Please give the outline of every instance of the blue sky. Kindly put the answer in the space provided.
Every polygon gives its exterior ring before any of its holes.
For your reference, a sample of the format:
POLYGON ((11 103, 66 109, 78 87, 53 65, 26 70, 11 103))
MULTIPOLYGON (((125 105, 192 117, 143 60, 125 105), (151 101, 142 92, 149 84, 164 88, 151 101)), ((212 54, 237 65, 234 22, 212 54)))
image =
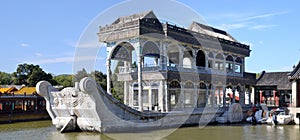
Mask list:
MULTIPOLYGON (((69 74, 73 73, 73 61, 77 43, 83 38, 84 32, 90 29, 94 29, 96 34, 99 25, 94 25, 95 22, 113 6, 116 8, 121 1, 124 6, 125 1, 117 0, 95 0, 85 1, 63 0, 44 1, 34 0, 19 1, 15 0, 2 0, 0 3, 0 15, 1 19, 0 23, 1 39, 0 71, 4 71, 10 73, 15 71, 18 64, 25 63, 31 63, 40 65, 46 71, 56 75, 68 73, 69 74)), ((250 45, 252 51, 250 57, 246 59, 246 71, 258 73, 263 70, 270 71, 286 71, 291 70, 292 66, 297 64, 300 59, 299 27, 300 23, 300 11, 297 6, 299 6, 300 2, 293 0, 286 2, 277 2, 273 0, 254 0, 250 1, 232 0, 188 0, 190 1, 179 0, 179 2, 192 9, 203 17, 207 24, 219 28, 224 29, 239 41, 250 45)), ((132 6, 128 5, 126 9, 129 13, 145 9, 139 8, 139 4, 145 7, 145 0, 139 0, 137 4, 132 6)), ((105 67, 105 61, 104 56, 98 56, 96 67, 95 69, 103 70, 105 67)), ((100 19, 102 23, 110 24, 108 23, 125 13, 115 12, 107 19, 100 19)), ((174 12, 180 10, 163 4, 161 7, 165 7, 165 12, 174 12)), ((187 26, 182 20, 182 26, 187 26)), ((192 18, 190 14, 185 15, 192 18)), ((161 15, 157 14, 158 18, 161 15)))

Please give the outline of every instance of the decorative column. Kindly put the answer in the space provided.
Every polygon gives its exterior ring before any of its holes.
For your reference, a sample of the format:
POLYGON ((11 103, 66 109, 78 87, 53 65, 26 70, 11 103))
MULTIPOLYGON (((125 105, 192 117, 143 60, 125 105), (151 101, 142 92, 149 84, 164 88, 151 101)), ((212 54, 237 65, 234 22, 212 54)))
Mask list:
POLYGON ((220 86, 218 89, 217 87, 218 93, 218 99, 217 97, 218 101, 218 105, 217 103, 218 107, 221 105, 221 101, 224 99, 222 98, 221 97, 221 91, 220 86), (222 100, 221 100, 221 99, 222 99, 222 100))
POLYGON ((184 101, 185 99, 184 86, 183 87, 184 83, 182 81, 180 84, 181 86, 179 99, 180 101, 180 108, 183 109, 185 105, 184 101))
POLYGON ((232 90, 233 96, 232 103, 235 103, 235 97, 236 87, 232 87, 233 89, 232 90))
POLYGON ((169 59, 167 54, 167 50, 168 42, 162 42, 161 45, 162 43, 162 48, 160 52, 161 56, 160 58, 161 62, 160 64, 161 66, 162 71, 163 70, 167 70, 168 62, 169 64, 169 59))
POLYGON ((127 105, 128 105, 128 90, 129 92, 128 87, 128 82, 126 81, 124 81, 124 104, 127 105))
MULTIPOLYGON (((251 103, 252 96, 251 95, 251 91, 252 87, 250 85, 248 91, 247 89, 248 97, 249 99, 248 100, 250 106, 252 102, 251 103)), ((254 93, 254 92, 253 91, 253 93, 254 93)))
POLYGON ((245 87, 243 87, 242 87, 240 92, 239 90, 239 102, 241 106, 245 106, 245 87))
POLYGON ((151 112, 152 109, 152 103, 153 105, 152 100, 152 90, 151 86, 149 90, 148 88, 148 107, 151 112))
MULTIPOLYGON (((142 86, 142 69, 141 71, 142 67, 142 62, 141 62, 142 60, 140 52, 138 55, 138 103, 139 107, 138 110, 142 112, 143 111, 143 107, 142 92, 143 92, 142 89, 143 91, 142 86)), ((140 50, 140 47, 139 48, 140 50)))
POLYGON ((206 106, 209 104, 211 104, 209 97, 209 91, 210 93, 209 88, 209 84, 206 84, 206 106), (209 102, 209 103, 208 104, 208 102, 209 102))
POLYGON ((164 109, 163 110, 164 107, 164 103, 163 105, 164 101, 163 102, 164 97, 163 94, 164 96, 164 82, 163 81, 159 81, 158 96, 158 105, 159 109, 157 109, 163 111, 164 109))
POLYGON ((226 107, 226 86, 223 85, 222 87, 223 95, 223 107, 226 107))
MULTIPOLYGON (((128 101, 128 103, 130 107, 133 107, 133 101, 134 91, 132 86, 129 86, 128 90, 130 90, 129 94, 128 95, 129 100, 128 98, 129 103, 128 101)), ((133 84, 131 83, 130 83, 131 85, 133 84)))
POLYGON ((197 104, 197 102, 199 97, 198 92, 198 88, 199 90, 198 85, 199 84, 194 83, 194 97, 193 104, 193 108, 197 107, 198 102, 197 104))
POLYGON ((168 98, 168 94, 167 81, 164 81, 164 85, 165 95, 165 112, 168 112, 169 110, 169 105, 168 98))
POLYGON ((197 60, 197 51, 194 49, 192 49, 193 56, 191 57, 193 58, 192 65, 192 69, 196 70, 195 72, 197 72, 197 63, 196 64, 197 60))
POLYGON ((111 63, 110 59, 107 59, 106 63, 107 65, 107 93, 110 94, 111 94, 111 82, 110 84, 111 79, 110 81, 111 75, 111 68, 110 67, 111 63))
POLYGON ((215 87, 213 85, 212 87, 211 91, 212 89, 211 94, 212 102, 212 106, 213 108, 216 104, 215 97, 215 87))
POLYGON ((178 65, 179 69, 183 68, 183 57, 184 53, 183 50, 183 46, 181 46, 179 45, 180 48, 179 49, 180 53, 179 51, 179 67, 178 65))

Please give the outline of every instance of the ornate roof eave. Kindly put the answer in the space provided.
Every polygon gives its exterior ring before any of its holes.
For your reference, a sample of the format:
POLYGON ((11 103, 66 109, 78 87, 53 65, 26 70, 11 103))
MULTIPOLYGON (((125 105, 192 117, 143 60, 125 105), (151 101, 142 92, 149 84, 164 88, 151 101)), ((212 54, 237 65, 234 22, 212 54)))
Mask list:
POLYGON ((300 61, 299 61, 296 67, 294 67, 293 71, 289 74, 288 78, 291 80, 296 80, 300 79, 300 61))

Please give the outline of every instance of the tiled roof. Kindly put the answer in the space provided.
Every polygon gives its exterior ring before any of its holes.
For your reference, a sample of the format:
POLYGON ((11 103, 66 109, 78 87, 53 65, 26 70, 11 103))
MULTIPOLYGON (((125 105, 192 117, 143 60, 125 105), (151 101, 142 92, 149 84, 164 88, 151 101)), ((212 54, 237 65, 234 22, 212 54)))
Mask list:
POLYGON ((190 30, 200 33, 215 37, 219 38, 223 38, 223 39, 235 42, 239 42, 235 39, 229 34, 225 31, 209 26, 199 23, 194 21, 190 26, 189 29, 190 30))
POLYGON ((277 86, 277 89, 282 90, 290 90, 292 89, 291 84, 293 84, 289 81, 288 74, 289 76, 290 72, 274 72, 266 73, 264 71, 258 80, 256 86, 277 86))
POLYGON ((140 13, 139 13, 127 16, 120 17, 111 24, 120 24, 137 20, 145 18, 156 18, 155 13, 154 15, 153 11, 148 11, 140 13))
POLYGON ((14 87, 7 87, 5 88, 0 88, 0 92, 2 93, 6 93, 4 92, 9 93, 16 91, 18 90, 14 87))
POLYGON ((300 79, 300 60, 298 64, 295 68, 294 68, 292 72, 290 73, 289 78, 290 79, 294 80, 295 79, 300 79))
POLYGON ((21 89, 15 92, 15 94, 22 94, 26 93, 27 94, 31 94, 36 93, 36 88, 34 87, 22 87, 21 89))

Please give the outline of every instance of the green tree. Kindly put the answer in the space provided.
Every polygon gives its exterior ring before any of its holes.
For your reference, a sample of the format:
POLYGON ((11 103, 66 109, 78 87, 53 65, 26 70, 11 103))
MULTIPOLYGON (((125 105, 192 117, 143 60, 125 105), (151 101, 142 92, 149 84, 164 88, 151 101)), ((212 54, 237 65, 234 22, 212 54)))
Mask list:
POLYGON ((124 63, 122 61, 118 61, 116 68, 114 71, 114 72, 111 76, 111 90, 112 90, 111 92, 114 98, 115 98, 121 101, 122 102, 123 102, 124 96, 124 82, 122 81, 118 81, 117 72, 118 74, 118 67, 120 66, 124 66, 124 63))
POLYGON ((95 71, 91 73, 90 76, 90 77, 94 78, 97 84, 100 85, 105 91, 107 88, 107 77, 105 76, 108 76, 100 71, 95 71))
POLYGON ((28 86, 35 86, 39 81, 44 80, 48 81, 52 84, 55 84, 55 81, 51 78, 53 78, 51 74, 49 73, 44 72, 40 66, 38 65, 29 64, 23 63, 25 64, 19 64, 17 68, 16 72, 13 73, 14 80, 14 84, 15 84, 19 85, 24 84, 28 86))
POLYGON ((0 85, 8 85, 12 83, 12 78, 11 74, 4 72, 0 72, 0 85))
POLYGON ((73 77, 74 82, 80 82, 81 79, 85 77, 88 77, 89 76, 86 70, 84 68, 81 70, 77 71, 77 72, 73 77))
POLYGON ((72 81, 73 77, 74 76, 65 74, 63 75, 59 75, 54 77, 53 79, 56 81, 57 85, 61 85, 65 87, 69 87, 73 86, 73 82, 72 81))

